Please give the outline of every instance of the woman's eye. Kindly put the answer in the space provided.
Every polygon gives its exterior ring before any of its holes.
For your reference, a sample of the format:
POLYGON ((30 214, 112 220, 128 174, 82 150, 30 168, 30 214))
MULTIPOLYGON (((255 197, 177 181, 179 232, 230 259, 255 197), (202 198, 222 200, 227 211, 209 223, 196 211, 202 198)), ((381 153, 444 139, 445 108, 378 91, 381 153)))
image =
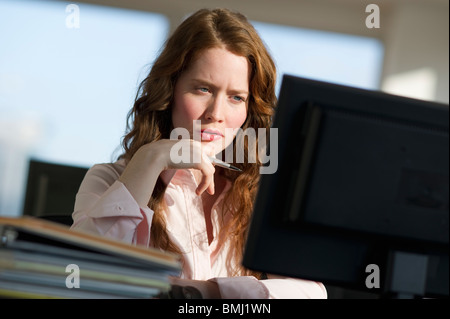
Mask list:
POLYGON ((243 97, 239 96, 233 96, 233 100, 237 102, 245 102, 245 99, 243 97))

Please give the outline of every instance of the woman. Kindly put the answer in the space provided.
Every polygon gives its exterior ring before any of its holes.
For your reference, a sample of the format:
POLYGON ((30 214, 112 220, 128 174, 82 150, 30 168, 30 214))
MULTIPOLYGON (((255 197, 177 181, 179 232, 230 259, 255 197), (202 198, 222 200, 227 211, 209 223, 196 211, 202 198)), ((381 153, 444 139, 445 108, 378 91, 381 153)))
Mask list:
POLYGON ((196 287, 205 298, 324 298, 327 294, 321 283, 295 279, 269 277, 262 281, 262 275, 244 268, 240 265, 247 231, 259 180, 260 160, 232 164, 240 168, 241 173, 213 165, 211 158, 228 148, 236 155, 237 148, 235 135, 238 130, 265 128, 269 130, 276 101, 275 90, 276 72, 274 64, 257 33, 243 15, 223 9, 209 10, 204 9, 193 14, 180 25, 169 39, 146 79, 142 82, 128 119, 129 129, 123 141, 124 153, 116 163, 96 165, 90 169, 80 187, 76 200, 73 229, 82 229, 136 244, 154 247, 182 255, 182 277, 173 279, 172 285, 196 287), (177 139, 174 129, 188 131, 188 138, 177 139), (178 161, 179 150, 183 150, 188 158, 197 160, 178 161))

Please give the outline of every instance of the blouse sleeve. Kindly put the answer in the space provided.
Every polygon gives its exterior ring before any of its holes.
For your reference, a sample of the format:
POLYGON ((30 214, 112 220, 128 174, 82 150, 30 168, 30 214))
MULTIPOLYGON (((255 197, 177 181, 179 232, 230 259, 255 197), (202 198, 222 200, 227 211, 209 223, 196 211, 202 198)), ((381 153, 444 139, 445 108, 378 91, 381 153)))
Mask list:
POLYGON ((222 298, 225 299, 327 299, 327 292, 325 287, 322 283, 313 281, 290 278, 286 278, 259 280, 251 276, 242 276, 240 277, 228 277, 214 278, 209 280, 217 283, 222 298))
POLYGON ((127 189, 118 179, 120 175, 113 165, 107 164, 97 164, 88 171, 84 179, 76 196, 74 211, 72 215, 74 222, 71 228, 90 232, 131 243, 148 246, 150 238, 150 228, 154 212, 147 207, 143 208, 139 206, 127 189))
POLYGON ((281 278, 279 279, 269 279, 259 281, 269 290, 269 299, 327 299, 327 292, 325 286, 320 282, 313 281, 301 279, 287 278, 281 278))

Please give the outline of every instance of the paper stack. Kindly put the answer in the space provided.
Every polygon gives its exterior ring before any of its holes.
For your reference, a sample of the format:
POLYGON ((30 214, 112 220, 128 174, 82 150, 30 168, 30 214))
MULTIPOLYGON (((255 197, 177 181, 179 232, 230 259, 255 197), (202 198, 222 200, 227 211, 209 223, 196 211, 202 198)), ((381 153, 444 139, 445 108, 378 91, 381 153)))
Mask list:
POLYGON ((170 289, 169 276, 178 276, 181 270, 178 256, 150 248, 136 246, 90 234, 69 229, 69 227, 29 216, 17 218, 0 217, 0 297, 13 298, 100 298, 104 299, 117 298, 154 298, 170 289))

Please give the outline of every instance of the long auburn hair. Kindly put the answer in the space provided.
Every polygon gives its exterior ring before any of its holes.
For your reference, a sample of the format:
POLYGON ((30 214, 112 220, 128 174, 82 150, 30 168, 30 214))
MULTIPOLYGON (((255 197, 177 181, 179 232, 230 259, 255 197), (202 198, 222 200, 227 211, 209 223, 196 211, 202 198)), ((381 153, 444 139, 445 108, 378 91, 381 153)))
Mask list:
MULTIPOLYGON (((169 139, 172 128, 171 113, 175 85, 180 75, 187 69, 198 54, 209 48, 222 47, 237 55, 246 57, 251 67, 247 117, 241 129, 253 128, 257 135, 259 127, 269 130, 276 103, 275 87, 276 77, 275 64, 255 29, 242 14, 225 9, 200 9, 182 22, 167 41, 161 53, 154 63, 149 74, 140 84, 133 107, 127 115, 127 134, 123 137, 122 145, 125 151, 121 156, 127 163, 141 146, 162 139, 169 139)), ((244 163, 232 163, 242 169, 241 174, 226 170, 221 171, 233 184, 223 199, 222 212, 232 214, 230 222, 221 229, 220 238, 230 240, 229 268, 232 264, 231 260, 240 261, 244 250, 248 227, 259 182, 260 157, 256 155, 256 163, 248 163, 248 153, 244 152, 244 163)), ((182 252, 170 239, 166 231, 164 194, 166 186, 159 177, 148 205, 154 212, 151 228, 151 245, 163 250, 178 253, 182 252)), ((232 275, 252 275, 260 277, 258 273, 246 269, 238 264, 236 268, 230 269, 232 275)), ((236 154, 236 138, 233 142, 233 154, 236 154)), ((244 139, 244 148, 248 150, 248 140, 244 139)))

